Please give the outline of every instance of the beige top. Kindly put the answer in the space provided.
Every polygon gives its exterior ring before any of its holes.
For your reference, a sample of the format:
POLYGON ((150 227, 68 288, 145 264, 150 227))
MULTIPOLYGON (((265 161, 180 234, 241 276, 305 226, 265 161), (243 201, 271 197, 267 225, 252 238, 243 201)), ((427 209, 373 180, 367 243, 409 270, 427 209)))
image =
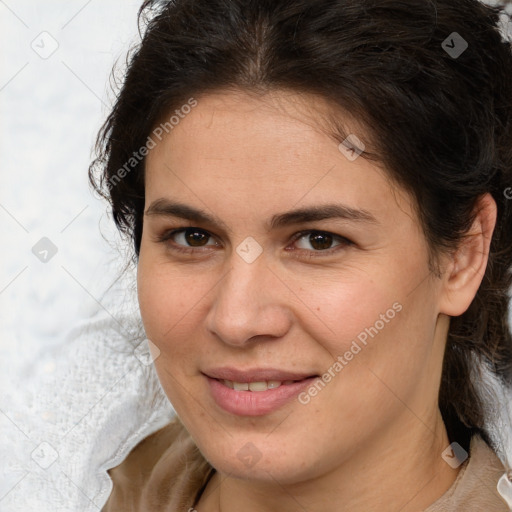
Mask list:
MULTIPOLYGON (((175 418, 171 423, 144 439, 134 448, 120 465, 108 471, 114 485, 110 497, 101 512, 165 512, 188 511, 195 506, 209 479, 215 471, 204 458, 179 420, 175 418)), ((423 512, 509 512, 508 508, 496 490, 498 480, 505 471, 501 462, 492 450, 480 436, 474 436, 471 442, 469 458, 464 462, 455 482, 446 493, 423 512)))

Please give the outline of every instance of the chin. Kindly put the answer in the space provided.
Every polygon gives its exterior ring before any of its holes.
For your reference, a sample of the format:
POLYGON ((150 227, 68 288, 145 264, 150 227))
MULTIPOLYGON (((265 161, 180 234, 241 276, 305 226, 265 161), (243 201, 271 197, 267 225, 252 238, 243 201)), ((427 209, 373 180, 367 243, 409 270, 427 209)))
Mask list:
POLYGON ((233 478, 274 484, 278 482, 282 485, 296 484, 314 477, 314 472, 317 467, 316 463, 305 458, 303 451, 287 457, 278 446, 271 444, 264 444, 263 437, 261 442, 255 439, 251 440, 244 435, 242 440, 229 437, 226 441, 225 450, 222 444, 218 442, 206 442, 206 447, 215 446, 215 450, 207 449, 203 450, 200 445, 201 452, 218 472, 233 478))

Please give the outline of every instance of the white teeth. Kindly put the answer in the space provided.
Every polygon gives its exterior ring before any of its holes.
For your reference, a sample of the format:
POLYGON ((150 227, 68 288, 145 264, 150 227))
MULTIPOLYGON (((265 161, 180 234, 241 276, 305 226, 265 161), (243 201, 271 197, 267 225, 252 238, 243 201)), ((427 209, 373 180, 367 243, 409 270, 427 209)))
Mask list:
POLYGON ((267 385, 268 384, 264 381, 260 382, 253 382, 249 383, 249 387, 248 385, 250 391, 264 391, 268 389, 267 385))
MULTIPOLYGON (((280 381, 263 381, 247 383, 243 383, 235 382, 227 380, 222 380, 223 384, 228 387, 237 391, 255 391, 253 392, 265 391, 269 389, 274 389, 280 387, 283 383, 280 381)), ((284 382, 290 384, 294 382, 292 380, 284 382)))

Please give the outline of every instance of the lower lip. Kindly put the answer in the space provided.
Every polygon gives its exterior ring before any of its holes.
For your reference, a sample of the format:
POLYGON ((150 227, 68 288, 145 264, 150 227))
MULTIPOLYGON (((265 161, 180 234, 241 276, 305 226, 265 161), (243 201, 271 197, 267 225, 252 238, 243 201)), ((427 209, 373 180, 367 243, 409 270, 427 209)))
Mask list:
POLYGON ((268 414, 276 410, 296 396, 303 390, 312 384, 319 377, 312 377, 286 385, 282 384, 278 388, 270 389, 263 391, 237 391, 226 386, 218 380, 206 376, 213 397, 217 405, 226 411, 230 413, 242 416, 258 416, 268 414))

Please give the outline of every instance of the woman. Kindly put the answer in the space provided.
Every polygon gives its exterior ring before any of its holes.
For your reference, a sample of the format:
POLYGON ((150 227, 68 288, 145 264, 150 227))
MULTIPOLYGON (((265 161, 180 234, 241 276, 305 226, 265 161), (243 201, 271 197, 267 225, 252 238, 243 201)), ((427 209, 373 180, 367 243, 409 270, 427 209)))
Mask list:
POLYGON ((512 359, 511 336, 507 320, 512 254, 512 211, 506 190, 512 185, 512 59, 510 45, 502 41, 497 27, 499 11, 472 0, 316 0, 175 0, 141 7, 150 19, 141 45, 131 58, 121 93, 98 139, 99 156, 90 172, 93 184, 110 201, 117 226, 132 240, 138 271, 139 306, 160 382, 179 418, 141 442, 111 474, 114 486, 104 511, 369 511, 509 510, 495 487, 505 468, 490 445, 479 387, 480 369, 485 367, 504 383, 510 383, 512 359))

